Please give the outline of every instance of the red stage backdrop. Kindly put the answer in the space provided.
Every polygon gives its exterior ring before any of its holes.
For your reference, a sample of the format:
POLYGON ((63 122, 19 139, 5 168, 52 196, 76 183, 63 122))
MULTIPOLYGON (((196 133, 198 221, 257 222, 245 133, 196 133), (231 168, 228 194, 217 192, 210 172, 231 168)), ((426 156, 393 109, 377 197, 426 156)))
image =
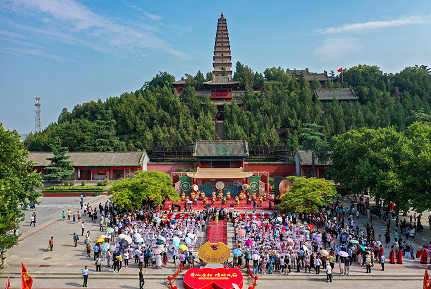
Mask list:
POLYGON ((192 268, 187 271, 184 277, 184 287, 187 289, 209 289, 213 288, 218 289, 230 289, 234 286, 231 284, 235 283, 239 288, 243 288, 243 275, 238 269, 234 268, 224 269, 225 268, 213 269, 207 269, 209 268, 202 269, 196 268, 192 268))

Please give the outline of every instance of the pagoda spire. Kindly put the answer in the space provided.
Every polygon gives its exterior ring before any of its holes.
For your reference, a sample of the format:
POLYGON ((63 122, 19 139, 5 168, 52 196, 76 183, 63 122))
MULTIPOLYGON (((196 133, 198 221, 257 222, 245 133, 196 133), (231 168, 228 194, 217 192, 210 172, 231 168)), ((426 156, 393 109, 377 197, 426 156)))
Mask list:
POLYGON ((232 72, 231 69, 232 65, 231 60, 231 56, 230 43, 228 33, 226 18, 225 19, 222 12, 221 16, 218 20, 217 30, 216 35, 215 41, 213 61, 214 61, 213 66, 214 70, 212 74, 222 76, 223 70, 227 70, 228 76, 232 76, 232 72))

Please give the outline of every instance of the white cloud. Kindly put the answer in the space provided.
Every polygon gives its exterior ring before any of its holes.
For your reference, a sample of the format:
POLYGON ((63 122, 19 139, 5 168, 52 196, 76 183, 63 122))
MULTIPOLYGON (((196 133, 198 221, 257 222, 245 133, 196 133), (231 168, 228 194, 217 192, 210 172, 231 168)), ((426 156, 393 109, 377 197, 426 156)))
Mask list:
POLYGON ((152 14, 147 12, 144 12, 144 14, 146 17, 156 21, 160 21, 162 18, 161 16, 152 14))
MULTIPOLYGON (((148 48, 163 51, 183 59, 187 59, 188 55, 176 49, 157 35, 160 31, 156 26, 152 25, 136 23, 128 24, 119 23, 116 19, 96 14, 86 7, 72 0, 8 0, 15 5, 15 10, 19 10, 25 17, 33 16, 48 25, 48 28, 39 29, 26 25, 14 25, 19 31, 26 30, 31 30, 40 36, 49 37, 50 41, 56 35, 60 35, 58 41, 72 45, 85 46, 95 50, 110 53, 119 56, 126 56, 130 54, 142 54, 142 48, 148 48), (39 13, 43 13, 42 17, 39 13)), ((161 16, 154 15, 149 13, 143 13, 149 18, 155 21, 161 20, 161 16)))
POLYGON ((319 57, 320 61, 325 62, 335 62, 340 61, 356 54, 362 51, 364 47, 357 38, 329 38, 324 41, 324 43, 315 50, 314 55, 319 57))
POLYGON ((20 3, 30 8, 36 9, 49 14, 56 19, 67 21, 72 21, 74 24, 76 29, 80 30, 84 29, 88 29, 92 27, 104 27, 106 24, 104 19, 98 15, 94 13, 85 7, 71 0, 14 0, 15 3, 20 3))
POLYGON ((382 21, 373 21, 364 23, 348 24, 344 25, 340 27, 330 27, 323 30, 316 31, 320 34, 326 34, 349 33, 366 32, 366 31, 382 29, 386 28, 407 26, 420 24, 431 23, 431 17, 415 16, 410 16, 412 17, 407 17, 394 20, 382 21))

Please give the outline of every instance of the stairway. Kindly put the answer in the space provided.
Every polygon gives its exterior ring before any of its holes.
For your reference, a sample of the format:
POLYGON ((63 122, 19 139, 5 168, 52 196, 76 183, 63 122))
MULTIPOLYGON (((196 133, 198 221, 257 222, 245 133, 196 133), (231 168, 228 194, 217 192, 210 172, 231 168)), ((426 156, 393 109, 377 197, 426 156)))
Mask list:
POLYGON ((223 140, 224 138, 225 133, 224 122, 223 120, 217 120, 216 125, 217 140, 218 139, 223 140))
POLYGON ((209 223, 206 238, 206 242, 215 243, 223 242, 227 245, 228 244, 227 237, 227 224, 226 220, 220 221, 216 224, 215 220, 211 220, 210 225, 209 223))

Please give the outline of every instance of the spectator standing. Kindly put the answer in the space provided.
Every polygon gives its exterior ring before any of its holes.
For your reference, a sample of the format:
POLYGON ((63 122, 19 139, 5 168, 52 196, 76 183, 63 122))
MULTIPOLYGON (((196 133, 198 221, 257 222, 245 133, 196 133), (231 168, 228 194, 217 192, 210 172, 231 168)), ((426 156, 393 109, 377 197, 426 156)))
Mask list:
POLYGON ((87 283, 89 274, 89 271, 86 265, 85 267, 82 271, 82 279, 84 280, 83 283, 83 287, 87 287, 87 283))

